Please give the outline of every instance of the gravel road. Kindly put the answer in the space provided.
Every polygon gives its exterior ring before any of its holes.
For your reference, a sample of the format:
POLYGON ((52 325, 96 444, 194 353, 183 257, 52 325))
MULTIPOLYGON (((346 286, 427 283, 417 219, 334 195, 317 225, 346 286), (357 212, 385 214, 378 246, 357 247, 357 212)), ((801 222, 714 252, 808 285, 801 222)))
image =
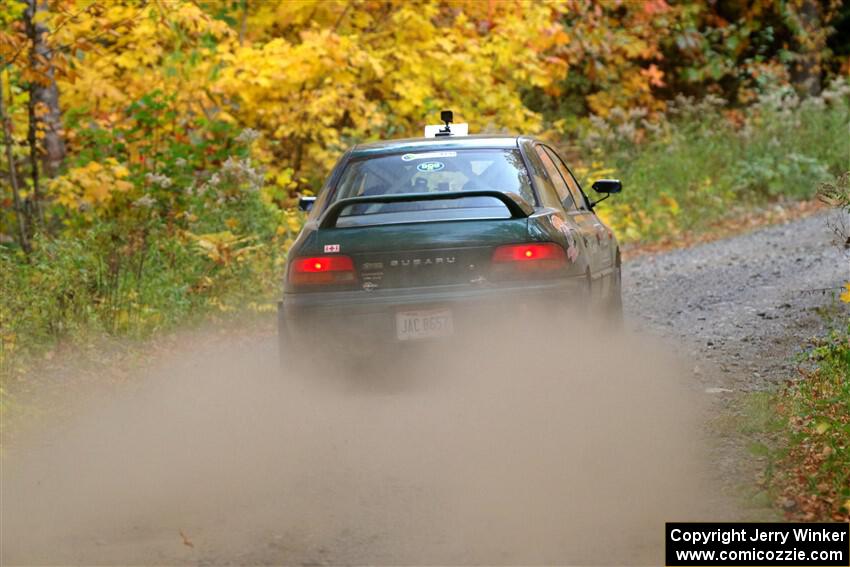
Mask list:
POLYGON ((696 378, 705 388, 718 387, 747 391, 763 389, 774 383, 794 376, 795 356, 808 339, 824 330, 824 319, 820 312, 831 304, 843 282, 850 280, 850 251, 840 248, 835 230, 843 221, 838 213, 826 212, 780 225, 768 227, 747 234, 662 254, 640 257, 624 265, 624 302, 627 313, 634 323, 672 340, 693 359, 696 378))
MULTIPOLYGON (((838 288, 850 275, 847 253, 833 245, 825 214, 741 236, 627 262, 623 276, 628 323, 642 332, 603 340, 573 322, 539 342, 504 336, 504 344, 475 340, 392 361, 392 372, 375 377, 363 372, 308 381, 279 371, 274 334, 252 328, 236 334, 223 329, 201 330, 194 342, 180 342, 128 380, 131 386, 80 401, 76 417, 22 438, 3 450, 1 564, 661 564, 665 520, 732 520, 744 518, 716 475, 734 476, 741 453, 733 446, 705 445, 704 409, 720 397, 705 395, 705 389, 753 390, 787 377, 795 348, 824 325, 816 311, 831 301, 817 290, 838 288)), ((70 399, 80 395, 72 376, 56 381, 70 399)))

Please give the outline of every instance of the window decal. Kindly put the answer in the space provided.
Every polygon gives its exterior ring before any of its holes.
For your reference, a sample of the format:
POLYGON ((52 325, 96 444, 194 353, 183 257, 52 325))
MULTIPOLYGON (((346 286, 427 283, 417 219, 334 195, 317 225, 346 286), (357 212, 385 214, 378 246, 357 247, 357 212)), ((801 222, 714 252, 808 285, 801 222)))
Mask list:
POLYGON ((457 156, 457 152, 453 151, 439 151, 437 152, 411 153, 405 154, 401 156, 402 161, 410 161, 422 159, 447 158, 450 157, 452 158, 457 156))
POLYGON ((421 172, 427 173, 436 172, 444 169, 445 165, 443 162, 438 162, 434 161, 432 162, 424 162, 417 165, 417 170, 421 172))

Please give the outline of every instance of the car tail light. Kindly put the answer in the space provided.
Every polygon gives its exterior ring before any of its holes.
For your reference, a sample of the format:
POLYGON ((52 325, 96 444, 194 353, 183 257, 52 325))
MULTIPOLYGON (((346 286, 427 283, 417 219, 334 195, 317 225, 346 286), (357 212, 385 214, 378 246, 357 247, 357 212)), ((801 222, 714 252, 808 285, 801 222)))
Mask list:
POLYGON ((500 246, 494 250, 492 260, 494 276, 516 276, 552 273, 564 269, 568 263, 568 258, 563 248, 555 243, 530 243, 526 244, 516 244, 500 246))
POLYGON ((289 271, 289 282, 295 286, 310 285, 331 285, 350 284, 356 282, 356 276, 352 259, 343 255, 331 255, 329 256, 299 257, 292 261, 289 271))

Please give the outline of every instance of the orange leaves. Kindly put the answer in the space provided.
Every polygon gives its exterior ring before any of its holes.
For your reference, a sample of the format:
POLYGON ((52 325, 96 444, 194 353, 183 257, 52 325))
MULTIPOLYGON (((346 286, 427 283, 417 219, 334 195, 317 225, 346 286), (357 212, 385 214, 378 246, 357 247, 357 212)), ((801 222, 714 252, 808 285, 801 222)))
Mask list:
POLYGON ((647 79, 650 85, 658 87, 664 87, 665 85, 664 80, 663 82, 664 73, 653 63, 646 69, 641 70, 641 74, 647 79))
POLYGON ((666 2, 665 0, 645 0, 642 4, 644 12, 649 16, 654 16, 657 14, 662 14, 670 10, 670 6, 666 2))
POLYGON ((27 45, 27 39, 19 25, 15 28, 10 26, 7 30, 0 30, 0 57, 6 64, 10 64, 14 62, 20 57, 27 45))
POLYGON ((850 454, 847 450, 850 436, 850 390, 847 386, 847 377, 850 370, 850 325, 844 330, 836 329, 829 337, 822 339, 808 355, 816 366, 811 370, 798 368, 801 379, 787 384, 779 394, 777 410, 787 425, 787 440, 775 462, 772 484, 780 493, 786 517, 790 520, 850 521, 850 454))
POLYGON ((674 24, 687 17, 687 13, 682 6, 672 7, 663 0, 617 4, 611 3, 570 0, 563 11, 562 27, 569 36, 569 42, 554 49, 556 55, 566 61, 579 86, 589 82, 589 91, 586 96, 587 105, 591 112, 604 116, 614 107, 628 108, 639 106, 654 109, 661 107, 650 87, 665 87, 664 73, 660 65, 665 39, 669 37, 674 24))
POLYGON ((179 530, 179 534, 182 540, 183 545, 188 546, 186 547, 194 548, 194 544, 192 542, 184 532, 183 529, 179 530))

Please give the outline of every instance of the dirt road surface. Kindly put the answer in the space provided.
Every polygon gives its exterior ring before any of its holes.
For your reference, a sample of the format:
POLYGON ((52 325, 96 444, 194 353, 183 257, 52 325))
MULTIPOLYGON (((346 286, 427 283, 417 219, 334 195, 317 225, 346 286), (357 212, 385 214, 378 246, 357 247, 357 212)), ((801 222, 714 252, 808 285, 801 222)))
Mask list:
POLYGON ((633 331, 623 336, 566 321, 544 342, 510 334, 434 347, 374 361, 371 369, 329 369, 322 359, 308 360, 306 373, 278 369, 274 337, 267 333, 224 336, 212 330, 146 368, 118 393, 94 394, 76 403, 75 418, 20 436, 4 451, 2 467, 2 564, 405 564, 661 564, 664 520, 732 520, 742 515, 717 480, 704 426, 708 385, 754 389, 781 375, 792 345, 818 327, 811 310, 827 300, 805 290, 838 286, 847 273, 846 256, 831 246, 823 215, 724 241, 634 261, 625 271, 626 305, 633 331))
POLYGON ((785 224, 764 228, 745 235, 658 255, 641 257, 626 265, 624 273, 624 302, 632 320, 657 334, 674 340, 678 347, 687 349, 697 368, 697 381, 706 385, 747 391, 763 389, 794 374, 795 356, 806 341, 824 329, 823 308, 831 305, 844 282, 850 280, 850 251, 841 246, 850 222, 845 214, 829 211, 785 224), (720 375, 701 370, 707 365, 720 369, 720 375))

